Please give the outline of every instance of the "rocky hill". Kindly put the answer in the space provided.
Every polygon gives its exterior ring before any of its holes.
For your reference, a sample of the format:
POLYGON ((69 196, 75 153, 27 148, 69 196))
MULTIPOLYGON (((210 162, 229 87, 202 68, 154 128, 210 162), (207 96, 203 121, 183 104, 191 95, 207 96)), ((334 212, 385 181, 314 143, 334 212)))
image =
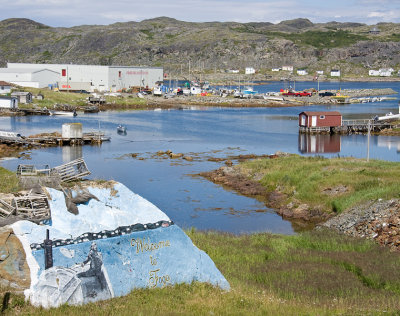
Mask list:
POLYGON ((185 22, 165 17, 160 17, 139 22, 114 23, 110 25, 85 25, 68 28, 47 26, 28 19, 9 19, 0 21, 0 66, 4 67, 7 62, 98 64, 107 65, 136 65, 163 66, 166 72, 177 74, 187 73, 190 61, 192 71, 208 73, 226 69, 253 66, 262 73, 268 73, 273 68, 287 64, 299 68, 307 68, 310 74, 317 70, 328 71, 332 68, 339 67, 346 73, 354 75, 367 74, 368 69, 373 68, 392 67, 396 69, 400 64, 400 24, 382 23, 375 26, 381 31, 378 35, 369 32, 374 26, 356 23, 343 23, 333 22, 315 24, 306 19, 297 19, 274 24, 266 22, 258 23, 217 22, 197 23, 185 22))

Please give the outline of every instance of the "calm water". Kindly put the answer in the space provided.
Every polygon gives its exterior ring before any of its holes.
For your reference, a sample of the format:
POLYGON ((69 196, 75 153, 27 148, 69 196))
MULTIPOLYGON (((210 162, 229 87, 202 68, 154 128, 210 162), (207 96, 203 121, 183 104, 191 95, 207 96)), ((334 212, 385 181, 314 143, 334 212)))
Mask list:
MULTIPOLYGON (((184 228, 192 227, 240 233, 263 231, 287 234, 293 234, 292 225, 255 200, 241 196, 194 175, 200 172, 219 168, 224 163, 210 162, 207 158, 243 154, 272 154, 279 151, 311 155, 367 157, 366 136, 360 135, 333 137, 299 137, 297 115, 304 110, 338 110, 347 118, 369 118, 373 116, 398 111, 398 100, 383 102, 333 106, 282 108, 245 108, 241 109, 219 108, 194 108, 190 110, 111 112, 95 114, 80 114, 75 118, 29 116, 13 118, 5 117, 0 118, 0 130, 11 130, 27 135, 43 132, 61 131, 62 124, 68 122, 81 122, 85 132, 100 129, 112 136, 112 141, 99 146, 67 147, 47 148, 30 152, 31 159, 18 159, 2 161, 2 166, 15 171, 18 164, 59 165, 81 156, 85 158, 94 179, 112 179, 121 182, 162 209, 171 219, 184 228), (193 155, 196 161, 188 162, 180 160, 162 159, 154 155, 158 150, 168 150, 193 155), (123 136, 116 133, 117 124, 127 125, 127 135, 123 136), (130 153, 138 153, 136 158, 131 158, 130 153)), ((371 136, 370 158, 399 161, 400 137, 371 136)), ((342 88, 380 88, 390 87, 399 92, 399 83, 342 83, 342 88)), ((284 83, 279 82, 255 87, 259 92, 278 91, 284 83)), ((320 83, 320 89, 337 89, 340 83, 320 83)), ((299 82, 295 84, 298 90, 312 87, 317 83, 299 82)))

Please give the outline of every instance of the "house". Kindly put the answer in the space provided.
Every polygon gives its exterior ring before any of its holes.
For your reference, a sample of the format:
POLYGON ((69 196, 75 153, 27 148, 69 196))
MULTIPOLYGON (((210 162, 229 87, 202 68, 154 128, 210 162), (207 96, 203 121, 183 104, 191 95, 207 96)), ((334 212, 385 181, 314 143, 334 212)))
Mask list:
POLYGON ((0 81, 0 94, 6 94, 11 93, 11 84, 9 83, 4 81, 0 81))
POLYGON ((324 71, 322 70, 317 70, 316 73, 318 75, 323 75, 324 73, 324 71))
POLYGON ((34 97, 35 99, 40 100, 44 100, 44 95, 39 93, 39 94, 34 97))
POLYGON ((284 71, 288 71, 293 72, 293 68, 294 70, 293 66, 285 65, 283 66, 282 67, 283 72, 284 71))
POLYGON ((228 69, 227 68, 226 73, 235 73, 235 74, 239 73, 239 70, 237 69, 228 69))
POLYGON ((271 68, 272 72, 278 72, 282 69, 280 68, 272 68, 272 70, 271 68))
POLYGON ((380 76, 380 71, 378 70, 369 70, 369 76, 380 76))
POLYGON ((298 69, 297 72, 298 75, 307 75, 308 74, 307 70, 303 69, 298 69))
POLYGON ((332 69, 330 73, 330 76, 333 77, 340 77, 341 75, 341 74, 340 70, 334 69, 332 69))
POLYGON ((255 69, 252 67, 246 67, 245 69, 245 73, 246 75, 251 74, 255 74, 255 69))
POLYGON ((13 92, 11 95, 11 97, 13 97, 17 98, 19 103, 23 104, 27 104, 32 102, 32 93, 28 92, 16 91, 18 92, 13 92))
POLYGON ((379 75, 382 77, 388 77, 392 76, 392 74, 394 71, 394 69, 390 68, 383 68, 379 69, 379 75))
POLYGON ((299 114, 299 127, 311 128, 312 127, 326 127, 330 128, 334 127, 338 127, 342 125, 342 116, 340 112, 334 111, 316 111, 314 112, 310 111, 306 111, 299 114))
POLYGON ((376 35, 380 34, 380 30, 376 27, 373 27, 369 32, 369 34, 373 34, 376 35))
POLYGON ((0 97, 0 109, 17 109, 18 107, 18 99, 14 97, 0 97))

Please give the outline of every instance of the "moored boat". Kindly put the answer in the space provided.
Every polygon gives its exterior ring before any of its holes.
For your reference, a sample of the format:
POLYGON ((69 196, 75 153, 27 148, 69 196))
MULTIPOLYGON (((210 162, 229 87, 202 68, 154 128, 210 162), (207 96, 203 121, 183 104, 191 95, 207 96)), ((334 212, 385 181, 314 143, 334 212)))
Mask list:
POLYGON ((126 127, 122 125, 118 125, 117 128, 117 132, 121 134, 125 134, 127 129, 126 128, 126 127))

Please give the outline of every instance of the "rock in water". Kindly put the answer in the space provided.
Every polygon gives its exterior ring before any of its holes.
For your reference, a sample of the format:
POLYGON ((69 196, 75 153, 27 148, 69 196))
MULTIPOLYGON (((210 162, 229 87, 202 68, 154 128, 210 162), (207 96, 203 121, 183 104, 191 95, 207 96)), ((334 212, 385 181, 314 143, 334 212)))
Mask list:
POLYGON ((80 304, 125 295, 135 288, 153 288, 182 283, 207 282, 225 289, 229 289, 229 284, 206 253, 194 246, 189 237, 160 210, 148 201, 137 195, 120 183, 116 183, 112 188, 102 188, 90 186, 86 189, 99 200, 92 199, 86 204, 78 205, 79 213, 75 215, 68 212, 63 192, 52 189, 47 189, 51 197, 50 203, 52 219, 49 225, 40 225, 27 221, 20 221, 10 225, 21 242, 25 250, 31 280, 29 288, 25 293, 35 306, 54 307, 65 303, 72 304, 80 304), (43 242, 46 236, 46 229, 49 230, 52 243, 52 266, 45 269, 45 254, 48 248, 43 242))

